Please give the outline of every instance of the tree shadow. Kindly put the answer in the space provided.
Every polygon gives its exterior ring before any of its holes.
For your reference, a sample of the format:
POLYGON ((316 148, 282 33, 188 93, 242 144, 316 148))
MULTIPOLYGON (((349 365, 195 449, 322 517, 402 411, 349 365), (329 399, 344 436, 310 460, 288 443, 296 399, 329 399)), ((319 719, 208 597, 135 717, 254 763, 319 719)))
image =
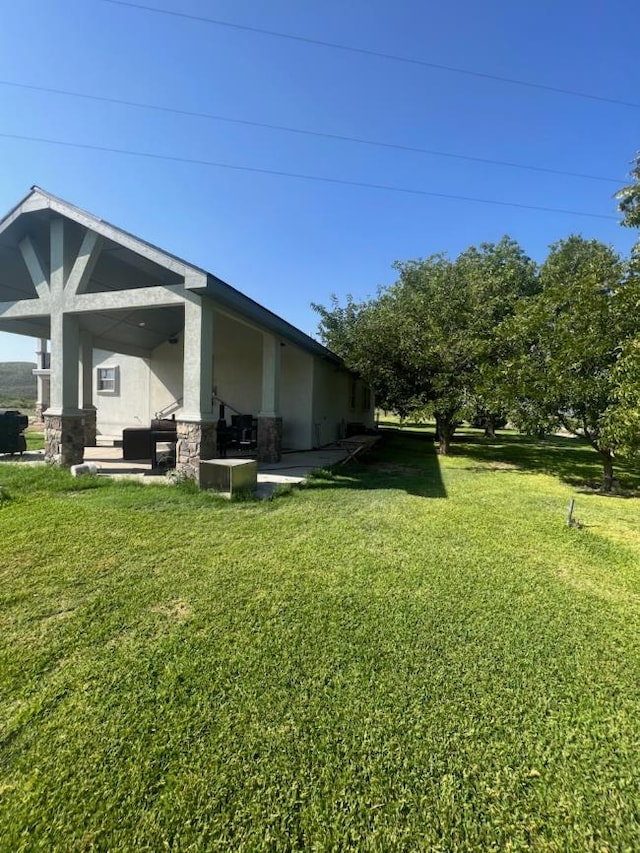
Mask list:
MULTIPOLYGON (((479 434, 458 436, 451 448, 451 455, 468 457, 484 464, 477 470, 507 470, 511 467, 526 472, 551 474, 579 491, 600 491, 602 483, 602 466, 597 453, 584 441, 577 438, 556 436, 540 439, 519 435, 499 433, 495 439, 488 439, 479 434)), ((623 461, 616 460, 614 464, 614 476, 619 485, 612 494, 618 497, 638 497, 640 488, 640 472, 623 461)))
POLYGON ((432 436, 424 433, 408 433, 385 428, 380 440, 365 457, 346 464, 314 472, 307 480, 306 489, 348 489, 371 490, 389 489, 405 491, 409 494, 429 498, 446 498, 447 496, 432 436))

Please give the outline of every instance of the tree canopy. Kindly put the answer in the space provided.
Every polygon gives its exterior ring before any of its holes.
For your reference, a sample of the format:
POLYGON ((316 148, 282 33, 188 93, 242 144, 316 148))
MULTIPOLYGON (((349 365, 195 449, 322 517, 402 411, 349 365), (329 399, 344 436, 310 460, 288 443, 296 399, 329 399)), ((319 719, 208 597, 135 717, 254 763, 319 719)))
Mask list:
POLYGON ((613 476, 613 456, 621 443, 617 440, 614 420, 610 420, 610 429, 604 430, 604 420, 615 399, 617 383, 615 370, 621 345, 632 337, 638 321, 628 310, 633 283, 621 258, 609 247, 597 241, 572 236, 553 245, 540 273, 541 291, 532 297, 521 300, 512 319, 503 324, 501 331, 506 357, 497 367, 503 396, 517 425, 528 431, 551 431, 561 428, 587 439, 601 456, 604 471, 603 486, 610 490, 613 476))
MULTIPOLYGON (((378 406, 405 415, 425 410, 435 418, 440 453, 447 453, 456 425, 462 417, 485 424, 485 434, 492 435, 494 420, 504 415, 525 432, 544 433, 562 428, 589 441, 602 458, 604 488, 612 488, 614 454, 640 452, 640 241, 627 262, 606 244, 574 235, 553 244, 540 269, 508 235, 498 242, 472 246, 453 259, 442 253, 422 259, 395 262, 397 281, 361 303, 349 296, 343 307, 334 296, 329 307, 313 305, 320 316, 320 337, 375 389, 378 406)), ((618 200, 624 226, 640 227, 640 151, 634 161, 630 184, 619 191, 618 200)))
POLYGON ((617 194, 619 211, 623 214, 622 224, 628 227, 640 227, 640 153, 639 151, 634 160, 634 165, 630 173, 632 182, 619 190, 617 194))
POLYGON ((444 255, 395 263, 399 279, 372 299, 357 304, 350 297, 342 308, 334 297, 329 308, 313 305, 321 318, 320 333, 326 344, 340 355, 374 387, 379 405, 404 414, 429 406, 436 420, 441 453, 446 453, 457 421, 473 400, 479 406, 487 390, 481 379, 481 366, 495 355, 495 327, 512 313, 519 298, 535 292, 537 285, 536 267, 515 240, 505 236, 500 242, 471 247, 453 260, 444 255))

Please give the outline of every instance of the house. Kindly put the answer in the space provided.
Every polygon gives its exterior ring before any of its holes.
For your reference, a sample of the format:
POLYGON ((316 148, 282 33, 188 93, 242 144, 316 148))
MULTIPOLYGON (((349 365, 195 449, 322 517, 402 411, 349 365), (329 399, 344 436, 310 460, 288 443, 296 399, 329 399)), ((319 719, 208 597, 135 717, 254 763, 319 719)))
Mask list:
POLYGON ((344 435, 349 422, 373 425, 373 403, 370 391, 333 352, 215 276, 108 223, 35 186, 0 222, 0 331, 33 336, 39 340, 37 376, 42 400, 49 386, 49 400, 44 400, 45 456, 49 462, 68 466, 82 461, 85 446, 94 445, 99 434, 118 437, 126 427, 147 426, 154 417, 171 415, 176 420, 178 468, 197 478, 199 459, 217 456, 216 428, 221 412, 251 414, 257 418, 258 459, 275 462, 284 450, 300 450, 325 445, 344 435))

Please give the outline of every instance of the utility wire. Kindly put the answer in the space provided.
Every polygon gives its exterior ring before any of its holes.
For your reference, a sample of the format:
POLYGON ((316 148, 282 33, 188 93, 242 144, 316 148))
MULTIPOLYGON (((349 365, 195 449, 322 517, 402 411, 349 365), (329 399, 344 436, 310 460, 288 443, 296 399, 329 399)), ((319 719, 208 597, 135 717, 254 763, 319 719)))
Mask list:
POLYGON ((145 152, 126 149, 52 139, 41 137, 0 132, 0 138, 40 143, 50 145, 173 162, 211 167, 236 171, 284 177, 351 187, 373 189, 419 196, 423 196, 530 210, 617 221, 617 217, 610 215, 543 206, 534 205, 468 196, 464 196, 390 185, 365 182, 277 170, 199 159, 145 152))
POLYGON ((616 179, 602 176, 556 169, 553 168, 448 152, 326 132, 236 118, 206 112, 192 111, 180 108, 104 96, 5 80, 0 80, 0 85, 10 87, 118 105, 222 122, 352 143, 374 147, 435 156, 525 170, 611 183, 621 186, 625 178, 616 179))
POLYGON ((640 109, 640 102, 629 101, 590 93, 477 71, 384 52, 287 33, 234 23, 218 19, 181 12, 120 0, 100 0, 102 2, 152 13, 165 15, 232 29, 258 34, 379 58, 386 60, 445 71, 458 74, 507 83, 514 85, 585 99, 640 109))

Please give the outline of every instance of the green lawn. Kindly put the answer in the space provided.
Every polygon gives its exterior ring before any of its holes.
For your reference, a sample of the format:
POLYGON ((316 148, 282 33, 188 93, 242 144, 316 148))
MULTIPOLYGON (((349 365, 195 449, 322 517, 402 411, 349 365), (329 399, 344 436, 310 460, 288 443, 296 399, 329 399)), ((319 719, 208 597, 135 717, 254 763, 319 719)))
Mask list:
POLYGON ((29 429, 25 434, 28 451, 36 450, 40 450, 44 448, 44 433, 29 429))
POLYGON ((575 441, 557 439, 537 446, 508 434, 489 444, 476 433, 463 433, 450 458, 437 460, 432 444, 419 433, 391 435, 368 463, 319 474, 306 488, 268 502, 226 502, 185 487, 124 485, 16 464, 0 466, 0 850, 5 851, 442 851, 637 851, 640 834, 640 508, 638 472, 619 471, 624 496, 604 497, 588 486, 600 476, 594 454, 575 441), (564 522, 571 495, 582 527, 569 530, 564 522))

